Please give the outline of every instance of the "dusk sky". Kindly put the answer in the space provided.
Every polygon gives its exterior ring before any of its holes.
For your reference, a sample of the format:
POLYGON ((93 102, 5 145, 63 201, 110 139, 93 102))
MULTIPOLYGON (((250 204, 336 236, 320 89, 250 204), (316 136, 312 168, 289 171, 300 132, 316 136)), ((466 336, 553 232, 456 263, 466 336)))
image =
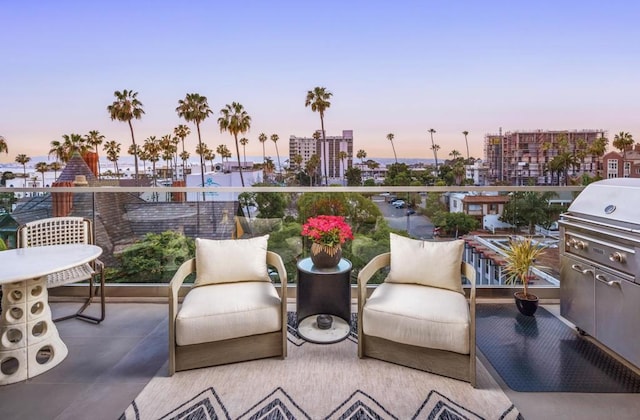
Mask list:
MULTIPOLYGON (((52 140, 61 140, 61 135, 99 130, 107 139, 122 142, 123 155, 132 141, 126 123, 111 120, 106 109, 114 100, 114 90, 136 90, 147 114, 133 122, 138 144, 148 137, 168 134, 181 122, 174 109, 187 92, 205 94, 215 114, 202 124, 203 141, 212 148, 226 143, 235 154, 232 136, 218 130, 219 109, 234 101, 242 103, 252 119, 247 155, 262 156, 259 133, 278 134, 280 156, 287 156, 289 135, 310 136, 320 125, 319 115, 304 106, 306 91, 322 85, 334 94, 325 116, 326 135, 340 135, 343 130, 354 130, 354 150, 364 149, 370 157, 393 157, 387 133, 393 133, 398 158, 432 158, 428 129, 435 128, 434 138, 444 158, 454 149, 465 153, 463 130, 468 130, 471 155, 482 159, 484 134, 529 129, 607 129, 610 142, 616 132, 628 131, 640 142, 640 3, 633 1, 352 1, 117 1, 0 1, 2 63, 0 67, 0 134, 6 139, 10 153, 0 155, 0 162, 13 162, 17 154, 46 155, 52 140)), ((193 156, 197 138, 193 133, 186 142, 193 156)), ((269 140, 266 154, 275 158, 275 146, 269 140)))

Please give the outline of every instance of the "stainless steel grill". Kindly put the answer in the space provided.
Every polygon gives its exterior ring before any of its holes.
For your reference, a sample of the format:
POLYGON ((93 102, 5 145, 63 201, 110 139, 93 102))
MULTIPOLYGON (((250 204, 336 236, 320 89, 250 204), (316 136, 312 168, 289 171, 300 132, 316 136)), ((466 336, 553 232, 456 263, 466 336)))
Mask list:
POLYGON ((580 332, 588 334, 635 365, 640 366, 640 179, 620 178, 596 182, 586 187, 573 202, 560 221, 561 244, 560 248, 561 264, 560 271, 561 315, 574 323, 580 332))

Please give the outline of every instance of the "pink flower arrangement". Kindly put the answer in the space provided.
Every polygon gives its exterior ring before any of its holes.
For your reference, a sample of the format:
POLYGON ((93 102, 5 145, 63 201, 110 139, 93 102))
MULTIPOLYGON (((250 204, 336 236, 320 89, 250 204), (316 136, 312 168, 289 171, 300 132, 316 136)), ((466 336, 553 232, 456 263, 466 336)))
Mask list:
POLYGON ((315 243, 330 247, 334 247, 342 244, 347 240, 353 240, 353 234, 350 226, 345 221, 344 216, 333 216, 322 215, 315 217, 310 217, 303 226, 301 234, 309 238, 315 243))

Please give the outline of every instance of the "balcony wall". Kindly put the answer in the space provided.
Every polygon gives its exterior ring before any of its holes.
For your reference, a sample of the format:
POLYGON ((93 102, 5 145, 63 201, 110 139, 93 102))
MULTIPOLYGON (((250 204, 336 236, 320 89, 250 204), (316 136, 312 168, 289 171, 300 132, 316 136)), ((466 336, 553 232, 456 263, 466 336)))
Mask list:
MULTIPOLYGON (((287 285, 295 287, 297 261, 308 256, 310 243, 300 236, 300 225, 313 213, 345 215, 355 231, 355 239, 344 246, 343 255, 353 262, 352 283, 356 282, 358 272, 373 256, 389 250, 388 231, 428 240, 449 240, 462 235, 454 231, 434 238, 433 227, 424 215, 427 207, 437 201, 446 203, 448 192, 466 192, 507 194, 522 191, 580 192, 581 187, 293 187, 144 188, 123 187, 63 187, 59 188, 0 188, 0 192, 16 192, 30 196, 26 202, 22 201, 11 216, 19 223, 62 214, 87 217, 94 221, 96 243, 104 249, 102 259, 107 266, 108 295, 114 297, 166 297, 166 285, 181 262, 193 256, 193 238, 221 239, 242 238, 270 234, 269 249, 282 255, 288 271, 287 285), (415 205, 416 214, 407 214, 407 208, 396 209, 387 202, 390 194, 415 205), (284 216, 264 214, 274 210, 278 203, 284 204, 284 216), (142 242, 154 242, 154 246, 144 248, 142 242), (250 197, 259 207, 246 204, 250 197)), ((480 296, 501 297, 510 295, 514 286, 505 284, 500 265, 500 250, 512 235, 527 235, 526 231, 507 230, 490 232, 479 229, 466 236, 465 260, 474 264, 479 275, 477 287, 480 296)), ((551 258, 551 265, 538 275, 532 286, 542 298, 558 298, 559 260, 551 258)), ((77 286, 53 289, 51 295, 67 295, 77 293, 77 286)), ((553 238, 542 239, 557 254, 553 238)), ((381 273, 377 281, 383 281, 385 273, 381 273)))

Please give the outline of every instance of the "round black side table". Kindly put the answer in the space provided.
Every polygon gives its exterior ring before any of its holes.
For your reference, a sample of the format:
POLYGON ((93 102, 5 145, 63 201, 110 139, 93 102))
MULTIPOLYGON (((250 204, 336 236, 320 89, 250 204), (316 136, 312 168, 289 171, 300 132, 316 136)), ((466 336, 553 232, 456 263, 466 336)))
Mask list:
POLYGON ((324 344, 336 343, 343 340, 349 335, 351 314, 351 294, 350 277, 352 266, 350 261, 343 258, 335 268, 316 268, 309 257, 299 261, 297 265, 298 273, 297 296, 296 303, 297 307, 298 333, 302 338, 313 343, 324 344), (330 328, 319 328, 317 320, 317 315, 332 315, 333 321, 330 328))

